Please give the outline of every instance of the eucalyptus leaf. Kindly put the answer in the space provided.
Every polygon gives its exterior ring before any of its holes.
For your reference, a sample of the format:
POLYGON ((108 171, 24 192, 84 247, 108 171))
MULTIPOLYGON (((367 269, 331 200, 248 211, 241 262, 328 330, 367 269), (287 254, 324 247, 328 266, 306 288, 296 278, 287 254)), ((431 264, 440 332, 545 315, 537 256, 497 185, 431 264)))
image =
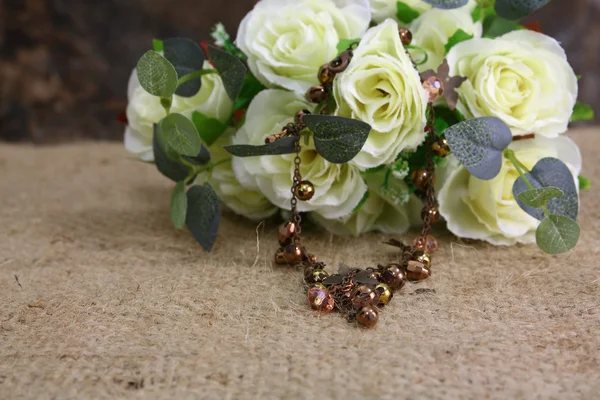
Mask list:
POLYGON ((550 215, 543 219, 536 231, 536 242, 541 250, 549 254, 558 254, 567 252, 576 246, 580 235, 580 228, 576 221, 561 215, 550 215))
POLYGON ((158 132, 158 124, 154 124, 153 147, 154 160, 157 168, 164 176, 176 182, 181 181, 186 179, 189 173, 187 167, 176 160, 173 160, 169 155, 169 151, 168 147, 161 138, 158 132))
POLYGON ((211 251, 217 236, 220 220, 220 202, 217 195, 212 187, 207 183, 201 186, 194 186, 189 189, 187 193, 187 198, 188 204, 186 217, 186 221, 188 228, 194 237, 203 247, 206 251, 211 251))
POLYGON ((445 9, 455 9, 464 6, 468 3, 468 0, 423 0, 424 2, 429 4, 436 8, 445 9))
POLYGON ((170 207, 171 215, 171 219, 174 225, 177 229, 181 229, 185 226, 186 218, 187 207, 188 201, 185 190, 186 186, 185 181, 178 181, 174 189, 172 194, 170 207))
POLYGON ((149 93, 155 96, 167 98, 171 97, 175 91, 177 86, 177 73, 175 69, 168 60, 155 51, 151 50, 145 53, 139 60, 136 67, 137 76, 141 86, 149 93))
POLYGON ((480 117, 482 118, 471 119, 454 125, 445 130, 445 134, 452 152, 471 174, 480 179, 485 180, 489 180, 497 176, 501 168, 503 160, 502 151, 512 142, 512 134, 509 127, 501 120, 495 117, 480 117))
POLYGON ((489 38, 495 38, 501 36, 518 28, 518 23, 515 21, 506 19, 501 17, 497 15, 491 15, 484 20, 483 25, 483 36, 489 38))
POLYGON ((211 155, 208 149, 203 145, 202 146, 200 152, 195 156, 180 156, 187 161, 196 165, 205 165, 209 163, 211 159, 211 155))
POLYGON ((201 150, 202 143, 194 124, 187 118, 181 114, 176 113, 172 113, 160 121, 159 126, 159 134, 163 136, 167 144, 173 149, 180 154, 190 156, 196 156, 201 150))
POLYGON ((550 2, 550 0, 496 0, 495 9, 497 13, 500 17, 512 20, 517 20, 527 16, 536 10, 542 7, 550 2))
POLYGON ((537 189, 530 189, 523 192, 518 195, 518 199, 528 206, 535 208, 540 208, 545 206, 549 200, 554 198, 558 198, 564 195, 564 192, 560 189, 556 187, 545 187, 537 189))
POLYGON ((227 128, 227 124, 224 123, 217 119, 209 117, 201 112, 195 111, 192 114, 192 121, 198 132, 201 138, 207 146, 211 146, 220 136, 227 128))
POLYGON ((371 129, 370 125, 364 122, 353 119, 334 116, 310 114, 304 115, 302 121, 313 133, 316 151, 329 162, 340 164, 346 163, 354 158, 360 151, 368 138, 371 129))
MULTIPOLYGON (((564 195, 558 198, 549 199, 546 206, 550 213, 567 217, 576 220, 579 209, 579 202, 576 184, 572 174, 568 167, 561 160, 554 158, 544 158, 537 162, 531 172, 525 174, 526 178, 535 189, 550 187, 556 187, 562 191, 564 195)), ((520 194, 530 189, 521 176, 515 182, 513 186, 513 193, 514 197, 521 208, 530 215, 539 220, 543 220, 546 217, 544 211, 538 208, 531 207, 524 203, 520 198, 520 194)))
POLYGON ((234 156, 241 157, 248 157, 268 155, 275 155, 290 154, 295 152, 295 137, 289 136, 268 144, 256 146, 250 145, 233 145, 225 146, 224 149, 234 156))
MULTIPOLYGON (((163 41, 164 56, 174 67, 179 78, 197 71, 202 70, 205 58, 203 50, 197 43, 190 39, 186 38, 172 38, 163 41)), ((178 87, 175 93, 180 96, 185 97, 191 97, 197 94, 201 87, 201 77, 189 80, 178 87)))
POLYGON ((243 86, 247 70, 247 69, 240 59, 224 51, 212 46, 208 46, 208 54, 211 60, 221 77, 226 91, 231 100, 235 102, 239 95, 243 86))

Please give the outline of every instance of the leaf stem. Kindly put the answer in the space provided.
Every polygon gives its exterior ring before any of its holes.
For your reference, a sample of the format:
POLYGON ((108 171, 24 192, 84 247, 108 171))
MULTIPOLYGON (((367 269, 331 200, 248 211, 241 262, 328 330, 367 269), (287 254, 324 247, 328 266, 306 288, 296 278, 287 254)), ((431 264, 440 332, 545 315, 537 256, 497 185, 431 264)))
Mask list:
POLYGON ((201 77, 208 74, 218 73, 216 69, 202 69, 183 76, 183 77, 179 78, 177 84, 178 87, 187 82, 193 79, 201 77))

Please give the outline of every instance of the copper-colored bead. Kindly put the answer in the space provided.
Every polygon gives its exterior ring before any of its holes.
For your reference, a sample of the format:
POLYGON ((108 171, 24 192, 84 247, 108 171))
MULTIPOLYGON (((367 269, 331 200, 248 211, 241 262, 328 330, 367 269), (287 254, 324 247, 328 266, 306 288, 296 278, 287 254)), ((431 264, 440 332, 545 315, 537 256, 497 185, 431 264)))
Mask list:
POLYGON ((444 92, 443 82, 436 76, 431 76, 422 83, 423 87, 429 96, 429 103, 434 103, 440 99, 444 92))
POLYGON ((414 260, 424 264, 428 269, 431 265, 431 256, 427 253, 423 251, 419 251, 414 254, 414 260))
POLYGON ((430 207, 432 208, 424 207, 422 210, 421 214, 421 218, 425 221, 425 217, 429 217, 429 221, 431 224, 435 224, 439 219, 440 216, 438 208, 435 206, 430 207))
POLYGON ((376 325, 378 321, 378 313, 374 307, 366 306, 359 310, 356 316, 356 321, 362 325, 366 327, 372 327, 376 325))
POLYGON ((352 50, 346 50, 328 64, 328 69, 334 73, 334 74, 342 72, 347 68, 351 60, 352 54, 352 50))
POLYGON ((302 181, 296 186, 295 190, 295 194, 298 199, 302 201, 309 201, 313 197, 315 193, 315 189, 313 184, 309 181, 302 181))
POLYGON ((444 138, 440 138, 439 140, 433 143, 432 147, 433 153, 440 157, 446 157, 450 152, 450 148, 448 143, 446 139, 444 138))
POLYGON ((407 46, 411 44, 413 37, 412 32, 409 30, 405 28, 399 28, 399 34, 401 41, 404 46, 407 46))
POLYGON ((335 303, 334 299, 327 289, 315 285, 309 289, 307 295, 310 306, 315 310, 322 312, 329 312, 333 310, 335 303))
POLYGON ((279 133, 271 135, 266 138, 265 139, 265 144, 269 144, 274 142, 280 139, 285 134, 282 132, 279 133))
POLYGON ((311 102, 316 103, 320 103, 325 100, 327 96, 327 92, 325 88, 322 86, 313 86, 307 91, 306 95, 306 99, 311 102))
POLYGON ((436 238, 432 235, 428 235, 426 238, 420 237, 415 238, 414 243, 415 248, 422 251, 426 251, 427 253, 432 254, 439 250, 439 244, 436 238))
POLYGON ((376 285, 375 290, 379 296, 379 304, 382 305, 386 305, 389 303, 393 296, 391 289, 387 284, 383 283, 378 283, 380 284, 376 285))
POLYGON ((379 301, 377 292, 373 288, 368 285, 360 285, 354 289, 351 295, 352 303, 356 306, 361 306, 376 305, 379 301))
POLYGON ((278 234, 278 238, 280 246, 286 246, 290 244, 293 240, 294 236, 296 235, 297 229, 296 225, 293 221, 288 221, 280 226, 278 234))
POLYGON ((411 176, 413 184, 418 188, 424 188, 425 185, 429 178, 430 174, 430 173, 427 169, 423 168, 421 168, 413 171, 411 176))
POLYGON ((283 254, 283 258, 285 261, 285 263, 294 264, 302 261, 303 255, 302 247, 296 244, 290 244, 284 247, 283 254))
POLYGON ((313 271, 309 279, 310 284, 311 283, 321 283, 326 280, 329 276, 329 274, 325 271, 321 269, 318 269, 313 271))
POLYGON ((327 288, 323 283, 315 283, 311 285, 311 287, 315 287, 324 289, 328 289, 327 288))
POLYGON ((324 64, 326 65, 321 66, 318 73, 319 82, 324 85, 333 83, 335 77, 335 73, 330 69, 328 64, 324 64))
POLYGON ((381 277, 381 271, 377 270, 372 270, 368 277, 380 281, 381 277))
POLYGON ((311 114, 311 112, 307 110, 301 110, 296 113, 294 119, 294 123, 299 126, 304 127, 305 125, 302 120, 303 116, 311 114))
POLYGON ((406 279, 410 281, 419 281, 427 279, 431 276, 431 270, 424 264, 418 261, 412 260, 408 262, 406 270, 406 279))
POLYGON ((389 264, 386 268, 381 275, 381 282, 387 284, 391 289, 396 290, 401 288, 405 283, 405 275, 401 268, 399 264, 389 264))

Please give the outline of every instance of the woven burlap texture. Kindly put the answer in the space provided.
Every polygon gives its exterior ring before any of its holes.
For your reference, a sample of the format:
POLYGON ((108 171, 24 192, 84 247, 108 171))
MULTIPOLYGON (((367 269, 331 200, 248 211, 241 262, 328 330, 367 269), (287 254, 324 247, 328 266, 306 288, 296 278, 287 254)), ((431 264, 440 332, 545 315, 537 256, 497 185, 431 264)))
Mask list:
MULTIPOLYGON (((575 252, 555 257, 544 255, 534 246, 496 247, 478 242, 460 240, 438 229, 442 249, 435 255, 434 274, 428 282, 404 288, 382 312, 379 324, 372 330, 357 328, 336 314, 317 315, 308 308, 299 270, 272 265, 277 225, 272 221, 256 224, 231 215, 225 216, 212 254, 205 253, 186 231, 176 231, 169 222, 170 183, 151 167, 130 158, 119 144, 84 143, 57 147, 0 145, 0 399, 134 398, 288 399, 535 399, 597 399, 600 392, 600 271, 598 261, 600 183, 582 194, 581 239, 575 252)), ((333 269, 340 261, 363 267, 395 259, 394 249, 381 243, 387 237, 377 233, 346 239, 308 230, 305 244, 333 269)), ((584 174, 599 180, 600 131, 580 130, 570 135, 581 145, 585 161, 584 174)))

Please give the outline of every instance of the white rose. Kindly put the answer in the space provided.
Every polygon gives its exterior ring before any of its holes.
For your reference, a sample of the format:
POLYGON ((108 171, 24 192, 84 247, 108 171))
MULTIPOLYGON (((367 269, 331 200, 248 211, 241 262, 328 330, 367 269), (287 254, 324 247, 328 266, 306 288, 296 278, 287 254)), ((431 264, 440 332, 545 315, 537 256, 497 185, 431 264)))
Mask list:
MULTIPOLYGON (((427 60, 425 63, 418 65, 420 71, 424 71, 432 69, 436 71, 446 55, 446 51, 445 47, 451 37, 460 29, 476 38, 482 37, 482 24, 479 22, 474 22, 467 6, 457 9, 452 10, 432 9, 424 13, 410 24, 410 29, 413 35, 413 44, 418 46, 425 50, 427 54, 427 60)), ((411 53, 414 59, 418 60, 424 56, 421 52, 412 49, 411 53)))
POLYGON ((236 43, 248 57, 248 64, 251 71, 266 87, 280 87, 304 94, 311 86, 318 83, 317 75, 320 66, 331 61, 337 54, 337 45, 341 39, 353 39, 362 37, 368 27, 370 16, 368 0, 261 0, 242 21, 239 28, 236 43))
MULTIPOLYGON (((375 22, 379 23, 389 18, 397 19, 397 13, 398 9, 397 6, 398 0, 370 0, 372 14, 372 18, 375 22)), ((420 14, 432 9, 432 6, 422 0, 399 0, 403 3, 420 14)), ((458 8, 461 10, 467 10, 469 13, 473 11, 477 5, 477 0, 470 0, 464 7, 458 8)))
POLYGON ((223 147, 230 144, 233 136, 236 132, 234 128, 228 128, 218 140, 209 148, 211 155, 211 162, 215 164, 212 171, 200 174, 196 179, 196 184, 201 184, 207 181, 209 182, 224 205, 236 213, 250 219, 255 221, 264 219, 273 215, 278 211, 278 208, 271 204, 268 199, 259 192, 242 186, 235 176, 232 166, 232 161, 231 156, 223 147))
POLYGON ((334 94, 338 107, 335 114, 360 120, 371 124, 372 130, 363 148, 351 164, 365 169, 392 162, 403 149, 415 149, 425 138, 426 109, 428 96, 422 86, 419 74, 415 69, 400 40, 398 33, 398 24, 392 20, 387 20, 383 23, 370 29, 362 39, 347 69, 336 77, 334 83, 334 94))
POLYGON ((447 56, 451 75, 459 75, 468 78, 458 89, 459 95, 458 108, 467 119, 484 116, 496 116, 508 124, 514 135, 534 133, 548 137, 555 137, 566 131, 578 93, 577 78, 568 62, 564 51, 556 40, 542 34, 526 30, 512 32, 495 39, 474 39, 457 44, 447 56))
MULTIPOLYGON (((311 181, 315 187, 315 196, 309 201, 298 201, 298 208, 300 212, 313 211, 327 218, 337 218, 349 215, 359 203, 367 188, 357 168, 348 164, 342 165, 330 163, 317 154, 311 138, 311 143, 307 146, 302 143, 301 159, 302 157, 301 172, 303 179, 311 181)), ((310 106, 302 95, 281 90, 272 89, 260 92, 253 100, 247 111, 245 123, 235 136, 233 142, 239 144, 263 145, 267 136, 280 132, 286 124, 292 122, 295 113, 310 106)), ((258 190, 278 207, 289 210, 295 153, 285 155, 241 158, 233 157, 233 167, 237 178, 248 189, 258 190)))
MULTIPOLYGON (((519 206, 513 196, 512 187, 519 175, 511 163, 505 159, 499 175, 494 179, 487 181, 479 180, 468 173, 453 156, 449 156, 449 163, 437 173, 444 186, 439 193, 440 214, 446 219, 449 230, 459 237, 464 238, 485 240, 495 245, 512 245, 516 243, 535 243, 535 234, 539 221, 525 213, 519 206)), ((530 171, 541 158, 552 157, 560 159, 571 169, 576 183, 581 167, 581 154, 576 144, 569 137, 547 138, 538 135, 535 139, 516 141, 509 145, 519 159, 530 171)))
MULTIPOLYGON (((128 122, 128 126, 125 131, 125 146, 128 151, 135 154, 145 161, 153 161, 154 157, 152 148, 153 126, 167 115, 161 104, 159 98, 148 93, 141 87, 135 69, 131 75, 128 86, 128 105, 126 110, 128 122)), ((232 115, 233 105, 224 88, 221 78, 218 74, 207 74, 202 77, 202 86, 200 90, 195 96, 187 98, 174 95, 171 112, 180 113, 190 118, 194 111, 201 112, 209 117, 218 119, 225 123, 232 115)), ((207 60, 203 68, 213 68, 207 60)))

